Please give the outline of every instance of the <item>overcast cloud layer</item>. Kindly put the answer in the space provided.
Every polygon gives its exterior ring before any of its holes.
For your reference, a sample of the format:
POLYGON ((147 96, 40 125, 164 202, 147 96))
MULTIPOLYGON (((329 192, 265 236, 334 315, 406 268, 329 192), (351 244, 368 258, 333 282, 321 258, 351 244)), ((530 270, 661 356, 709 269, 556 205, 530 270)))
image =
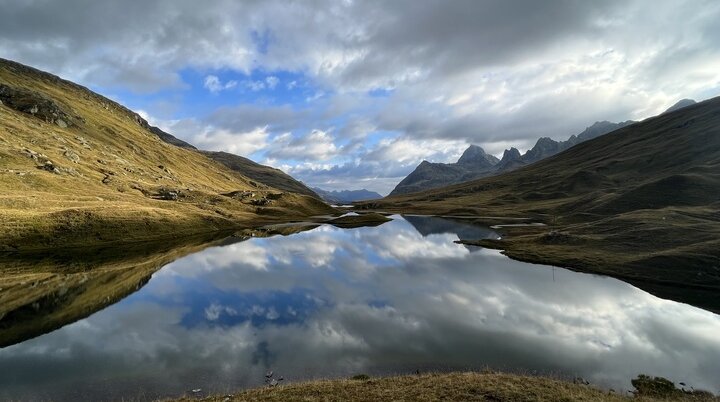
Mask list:
POLYGON ((90 87, 144 113, 149 119, 177 136, 202 148, 235 152, 281 168, 310 184, 332 189, 365 187, 385 194, 423 159, 445 162, 454 160, 472 142, 497 155, 510 145, 527 150, 540 135, 562 140, 598 120, 640 119, 657 114, 681 98, 705 99, 720 94, 720 2, 714 1, 436 1, 205 1, 180 1, 0 0, 0 56, 41 68, 90 87))

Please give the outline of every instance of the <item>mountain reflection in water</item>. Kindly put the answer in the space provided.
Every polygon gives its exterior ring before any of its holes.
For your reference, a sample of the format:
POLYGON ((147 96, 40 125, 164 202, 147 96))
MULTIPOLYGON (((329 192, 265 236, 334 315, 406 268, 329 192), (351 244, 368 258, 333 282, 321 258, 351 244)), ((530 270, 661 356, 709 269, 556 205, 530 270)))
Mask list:
POLYGON ((72 400, 133 398, 142 399, 178 395, 195 388, 216 392, 262 385, 265 372, 270 368, 289 381, 322 377, 339 377, 362 373, 378 375, 433 370, 499 369, 583 377, 601 386, 628 390, 630 379, 643 372, 717 392, 720 363, 720 316, 686 305, 657 298, 618 280, 514 261, 494 251, 453 244, 459 235, 498 237, 492 230, 438 218, 396 216, 394 221, 372 228, 340 229, 327 225, 286 237, 259 238, 204 250, 174 261, 155 273, 149 283, 123 300, 95 314, 42 336, 0 350, 0 398, 72 400))

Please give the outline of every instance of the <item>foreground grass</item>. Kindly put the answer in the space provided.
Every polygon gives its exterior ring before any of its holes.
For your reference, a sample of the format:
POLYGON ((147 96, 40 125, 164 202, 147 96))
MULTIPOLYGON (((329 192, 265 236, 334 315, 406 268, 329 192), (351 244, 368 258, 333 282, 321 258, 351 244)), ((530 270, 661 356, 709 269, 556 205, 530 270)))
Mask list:
MULTIPOLYGON (((244 391, 234 395, 219 395, 202 399, 208 401, 435 401, 439 400, 454 401, 643 401, 671 400, 690 401, 718 401, 718 398, 707 395, 685 395, 678 393, 666 396, 624 396, 591 387, 548 378, 494 373, 470 373, 433 374, 375 378, 324 380, 293 384, 271 388, 261 388, 244 391)), ((194 398, 184 398, 177 401, 197 400, 194 398)))

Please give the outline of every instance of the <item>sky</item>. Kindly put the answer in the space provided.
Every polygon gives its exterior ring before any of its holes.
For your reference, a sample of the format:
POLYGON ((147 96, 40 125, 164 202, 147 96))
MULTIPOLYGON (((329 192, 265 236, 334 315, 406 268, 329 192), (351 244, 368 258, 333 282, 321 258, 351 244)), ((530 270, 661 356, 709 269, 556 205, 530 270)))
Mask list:
POLYGON ((537 1, 533 0, 395 0, 391 1, 317 0, 300 1, 246 0, 133 0, 111 1, 77 0, 0 0, 0 56, 40 68, 88 87, 141 113, 153 124, 202 149, 228 151, 283 170, 309 185, 332 190, 367 188, 385 195, 422 160, 453 163, 470 143, 498 156, 512 145, 524 152, 541 136, 563 140, 597 121, 639 120, 661 112, 683 97, 701 100, 720 95, 720 2, 712 0, 537 1))

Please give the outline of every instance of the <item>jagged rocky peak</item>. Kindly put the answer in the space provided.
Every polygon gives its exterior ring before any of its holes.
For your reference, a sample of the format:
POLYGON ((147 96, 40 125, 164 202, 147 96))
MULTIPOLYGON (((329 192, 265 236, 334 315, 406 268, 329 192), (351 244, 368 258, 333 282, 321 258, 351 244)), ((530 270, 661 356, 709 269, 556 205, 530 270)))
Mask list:
POLYGON ((548 137, 543 137, 539 138, 535 145, 532 149, 535 150, 543 150, 555 148, 559 143, 556 141, 548 137))
POLYGON ((518 149, 514 147, 509 148, 511 149, 506 149, 503 154, 501 161, 506 161, 504 162, 518 160, 522 157, 518 149))
POLYGON ((529 163, 533 163, 539 160, 549 156, 553 155, 561 150, 561 144, 558 142, 548 137, 540 137, 533 148, 527 152, 524 156, 525 162, 529 163))
POLYGON ((495 165, 498 161, 498 159, 492 155, 487 154, 480 146, 474 145, 470 145, 464 152, 457 162, 457 164, 462 165, 482 165, 491 166, 495 165))

